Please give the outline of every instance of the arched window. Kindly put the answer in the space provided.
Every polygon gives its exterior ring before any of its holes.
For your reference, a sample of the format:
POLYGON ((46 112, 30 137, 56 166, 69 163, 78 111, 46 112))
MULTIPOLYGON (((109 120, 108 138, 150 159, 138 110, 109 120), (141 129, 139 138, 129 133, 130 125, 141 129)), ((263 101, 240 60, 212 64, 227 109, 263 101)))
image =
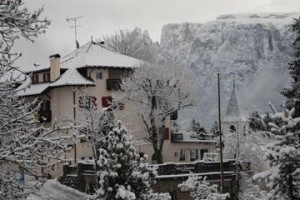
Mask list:
POLYGON ((232 124, 229 128, 230 132, 236 132, 236 127, 233 125, 232 124))

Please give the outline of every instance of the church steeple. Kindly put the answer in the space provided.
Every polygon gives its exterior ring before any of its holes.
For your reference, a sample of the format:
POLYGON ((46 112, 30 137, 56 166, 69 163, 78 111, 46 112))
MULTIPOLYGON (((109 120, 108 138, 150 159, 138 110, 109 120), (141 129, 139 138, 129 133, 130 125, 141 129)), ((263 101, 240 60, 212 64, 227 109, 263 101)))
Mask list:
POLYGON ((235 82, 233 79, 233 85, 229 101, 224 120, 227 121, 239 121, 240 119, 240 112, 239 110, 237 98, 235 90, 235 82))

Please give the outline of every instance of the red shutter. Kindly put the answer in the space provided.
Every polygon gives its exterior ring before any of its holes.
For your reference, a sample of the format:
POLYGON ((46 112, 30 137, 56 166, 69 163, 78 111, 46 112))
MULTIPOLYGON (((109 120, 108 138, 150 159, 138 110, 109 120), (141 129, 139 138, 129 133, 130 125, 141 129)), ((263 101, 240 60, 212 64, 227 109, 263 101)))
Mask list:
POLYGON ((169 140, 169 128, 165 128, 164 131, 164 140, 169 140))
POLYGON ((107 97, 102 97, 102 107, 105 108, 109 107, 111 103, 112 97, 110 96, 105 96, 107 97))

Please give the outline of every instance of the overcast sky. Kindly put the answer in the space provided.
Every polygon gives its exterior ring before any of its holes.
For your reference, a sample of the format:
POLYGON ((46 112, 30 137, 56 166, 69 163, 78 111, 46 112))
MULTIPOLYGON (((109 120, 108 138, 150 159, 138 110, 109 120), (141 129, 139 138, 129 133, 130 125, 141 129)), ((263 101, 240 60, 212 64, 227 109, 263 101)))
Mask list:
POLYGON ((127 29, 131 30, 136 27, 140 27, 143 30, 148 30, 151 38, 155 41, 159 41, 162 26, 169 23, 181 23, 185 22, 202 23, 213 20, 219 15, 224 14, 244 13, 275 12, 299 12, 300 8, 300 0, 24 0, 27 7, 32 9, 44 6, 44 16, 47 16, 52 22, 45 35, 38 38, 34 44, 30 44, 30 42, 19 42, 18 46, 18 50, 23 52, 23 56, 17 63, 26 66, 33 65, 33 63, 44 64, 48 64, 48 59, 49 55, 56 53, 63 55, 75 49, 74 34, 74 29, 69 28, 74 24, 66 22, 66 18, 81 16, 83 17, 78 20, 78 24, 82 26, 78 28, 78 39, 81 45, 91 40, 91 36, 98 38, 111 34, 121 29, 127 29))

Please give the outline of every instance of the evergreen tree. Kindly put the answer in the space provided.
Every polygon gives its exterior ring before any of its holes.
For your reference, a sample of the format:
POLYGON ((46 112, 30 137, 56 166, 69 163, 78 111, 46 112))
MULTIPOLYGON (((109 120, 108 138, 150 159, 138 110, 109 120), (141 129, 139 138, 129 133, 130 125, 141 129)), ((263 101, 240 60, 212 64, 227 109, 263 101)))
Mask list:
POLYGON ((271 131, 271 127, 272 128, 269 124, 271 123, 276 124, 279 126, 283 125, 284 123, 281 118, 272 118, 270 114, 268 112, 263 115, 261 115, 256 111, 250 115, 249 124, 249 128, 253 131, 262 131, 266 132, 271 131))
POLYGON ((254 131, 264 131, 268 128, 265 126, 267 126, 264 122, 261 116, 256 110, 255 112, 254 112, 250 115, 249 122, 249 128, 254 131))
POLYGON ((292 118, 294 113, 295 109, 289 110, 285 109, 284 113, 276 113, 270 117, 273 118, 280 118, 284 123, 283 125, 279 126, 271 122, 272 131, 276 136, 276 142, 270 143, 267 147, 266 158, 270 166, 270 170, 261 174, 257 174, 254 178, 259 179, 264 179, 267 183, 267 185, 271 188, 270 195, 271 199, 280 199, 291 200, 300 199, 300 193, 299 189, 300 185, 300 152, 299 133, 300 135, 299 126, 299 122, 300 118, 292 118))
POLYGON ((300 78, 299 80, 300 74, 300 18, 296 19, 292 25, 292 29, 296 36, 296 38, 293 43, 293 58, 292 60, 289 64, 289 68, 290 74, 293 80, 291 86, 291 88, 286 88, 281 92, 287 99, 287 106, 289 109, 293 107, 295 108, 295 117, 299 117, 300 115, 300 78))
POLYGON ((146 157, 140 157, 132 143, 128 131, 122 126, 120 122, 115 119, 109 123, 106 123, 106 128, 99 134, 102 138, 97 145, 99 148, 99 154, 98 165, 99 167, 98 172, 100 188, 97 192, 97 199, 112 200, 127 199, 125 200, 137 199, 142 200, 147 199, 146 195, 150 193, 150 187, 149 183, 154 176, 154 173, 149 168, 146 162, 146 157))
POLYGON ((194 132, 198 135, 207 133, 206 129, 202 126, 201 126, 200 122, 198 122, 193 118, 191 122, 190 127, 188 129, 189 131, 193 131, 194 132))

